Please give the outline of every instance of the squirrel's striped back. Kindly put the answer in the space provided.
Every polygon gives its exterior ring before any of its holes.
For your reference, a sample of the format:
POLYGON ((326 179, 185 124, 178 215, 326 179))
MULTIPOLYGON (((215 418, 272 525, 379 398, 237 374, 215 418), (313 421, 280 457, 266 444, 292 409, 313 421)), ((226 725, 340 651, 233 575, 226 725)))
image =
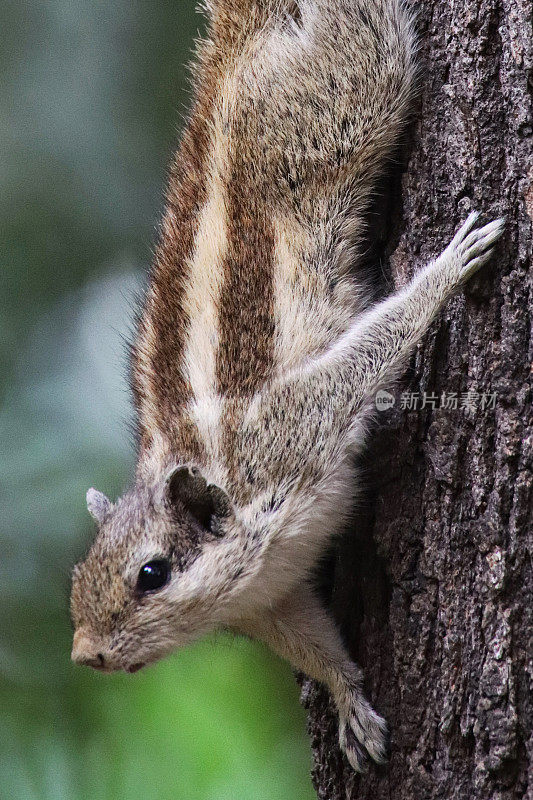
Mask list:
POLYGON ((196 101, 172 169, 157 254, 133 351, 132 380, 138 413, 141 448, 165 439, 171 452, 185 460, 210 461, 231 443, 220 434, 222 421, 276 375, 329 346, 347 327, 363 303, 366 282, 355 266, 363 230, 363 214, 387 156, 393 153, 407 118, 414 80, 412 25, 399 0, 221 0, 210 4, 211 22, 207 39, 200 45, 196 73, 196 101))

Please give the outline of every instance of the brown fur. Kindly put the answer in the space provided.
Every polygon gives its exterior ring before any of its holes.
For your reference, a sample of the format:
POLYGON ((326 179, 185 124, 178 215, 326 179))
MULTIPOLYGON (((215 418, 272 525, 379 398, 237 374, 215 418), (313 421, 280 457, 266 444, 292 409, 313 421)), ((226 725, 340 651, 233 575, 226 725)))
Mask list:
POLYGON ((228 188, 228 205, 232 212, 229 221, 229 250, 223 266, 225 281, 219 312, 220 338, 217 359, 218 389, 221 395, 252 395, 271 376, 273 369, 274 324, 273 311, 273 270, 274 242, 271 223, 268 219, 264 205, 260 198, 256 198, 257 186, 250 174, 249 164, 235 163, 228 188))

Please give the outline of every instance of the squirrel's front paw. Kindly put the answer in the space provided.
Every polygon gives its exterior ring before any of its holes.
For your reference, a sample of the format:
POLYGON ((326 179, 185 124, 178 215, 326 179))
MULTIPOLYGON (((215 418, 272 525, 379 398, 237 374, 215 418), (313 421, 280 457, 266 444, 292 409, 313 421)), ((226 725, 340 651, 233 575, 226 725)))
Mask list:
POLYGON ((454 280, 461 284, 468 280, 474 273, 490 259, 494 252, 493 247, 504 231, 505 220, 501 218, 490 223, 481 228, 474 227, 479 217, 478 212, 472 212, 456 234, 451 243, 442 254, 438 260, 446 269, 450 265, 455 273, 454 280))
POLYGON ((385 720, 378 715, 365 700, 358 698, 351 704, 348 714, 339 716, 339 740, 341 748, 345 753, 353 769, 358 772, 366 772, 370 759, 379 764, 386 762, 389 756, 389 732, 385 720))

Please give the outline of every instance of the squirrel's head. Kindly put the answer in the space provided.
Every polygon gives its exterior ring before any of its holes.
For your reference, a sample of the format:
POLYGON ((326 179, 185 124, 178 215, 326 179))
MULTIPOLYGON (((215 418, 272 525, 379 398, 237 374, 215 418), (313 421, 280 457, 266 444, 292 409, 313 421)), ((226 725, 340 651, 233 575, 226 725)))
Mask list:
POLYGON ((98 533, 86 559, 75 567, 73 575, 71 610, 75 630, 72 657, 75 662, 92 666, 103 671, 122 669, 131 672, 162 657, 173 649, 225 624, 224 613, 245 572, 240 557, 243 538, 229 496, 218 487, 208 483, 197 469, 178 465, 153 485, 137 485, 114 504, 102 494, 91 488, 87 495, 88 509, 99 525, 98 533))

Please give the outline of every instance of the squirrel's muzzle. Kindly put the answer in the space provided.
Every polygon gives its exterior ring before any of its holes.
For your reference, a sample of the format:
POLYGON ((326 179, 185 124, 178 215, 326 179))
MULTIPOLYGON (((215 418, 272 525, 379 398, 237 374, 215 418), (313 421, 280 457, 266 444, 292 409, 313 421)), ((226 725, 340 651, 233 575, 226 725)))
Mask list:
POLYGON ((76 664, 88 666, 101 671, 109 671, 110 665, 106 658, 105 651, 101 643, 92 638, 83 628, 76 630, 74 636, 71 657, 76 664))

